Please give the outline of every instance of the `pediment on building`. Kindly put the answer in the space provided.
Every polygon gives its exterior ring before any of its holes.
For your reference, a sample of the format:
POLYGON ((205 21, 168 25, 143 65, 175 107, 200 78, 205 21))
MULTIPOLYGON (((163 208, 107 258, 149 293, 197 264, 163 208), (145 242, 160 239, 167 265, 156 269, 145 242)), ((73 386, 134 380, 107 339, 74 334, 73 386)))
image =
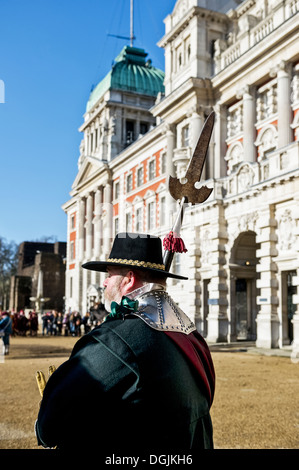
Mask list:
POLYGON ((152 190, 147 190, 146 194, 145 194, 144 198, 147 199, 151 197, 155 196, 155 192, 152 190))
POLYGON ((161 183, 158 188, 156 192, 158 193, 162 192, 166 190, 166 185, 163 183, 161 183))
POLYGON ((189 9, 191 5, 188 4, 191 3, 190 0, 178 0, 176 3, 172 13, 173 21, 174 26, 176 24, 184 17, 186 13, 189 9))
POLYGON ((138 195, 134 198, 133 203, 133 205, 137 204, 143 201, 142 197, 139 195, 138 195))
POLYGON ((84 186, 85 183, 89 183, 93 178, 98 178, 101 171, 107 170, 107 164, 101 160, 97 159, 93 157, 85 157, 82 163, 80 164, 78 173, 73 183, 72 187, 73 189, 84 186))

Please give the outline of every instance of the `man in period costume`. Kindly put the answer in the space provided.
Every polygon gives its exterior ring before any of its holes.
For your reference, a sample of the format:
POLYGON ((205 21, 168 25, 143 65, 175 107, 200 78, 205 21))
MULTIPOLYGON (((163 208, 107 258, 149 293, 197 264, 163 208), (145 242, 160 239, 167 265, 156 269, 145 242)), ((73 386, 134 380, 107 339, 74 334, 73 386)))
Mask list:
POLYGON ((214 368, 208 347, 190 319, 181 311, 165 290, 166 278, 188 279, 166 271, 163 263, 161 238, 144 234, 120 233, 115 238, 108 261, 91 261, 82 266, 87 269, 98 271, 107 271, 108 275, 104 282, 105 292, 105 306, 109 315, 103 323, 84 336, 76 343, 69 359, 58 368, 50 377, 45 388, 36 424, 36 433, 39 445, 69 449, 79 445, 82 449, 94 448, 119 450, 123 449, 146 450, 156 449, 167 450, 213 448, 212 425, 210 415, 210 408, 213 400, 215 380, 214 368))

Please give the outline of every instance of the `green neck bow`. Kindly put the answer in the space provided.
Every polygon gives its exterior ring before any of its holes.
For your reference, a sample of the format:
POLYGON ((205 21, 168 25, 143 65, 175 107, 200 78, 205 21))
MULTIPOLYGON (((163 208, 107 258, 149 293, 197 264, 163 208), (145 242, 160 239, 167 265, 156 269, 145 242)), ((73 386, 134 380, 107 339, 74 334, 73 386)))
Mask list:
POLYGON ((118 319, 122 318, 123 320, 125 315, 136 312, 138 308, 138 301, 132 300, 125 296, 123 296, 119 305, 116 301, 111 302, 111 312, 108 316, 108 318, 118 319))

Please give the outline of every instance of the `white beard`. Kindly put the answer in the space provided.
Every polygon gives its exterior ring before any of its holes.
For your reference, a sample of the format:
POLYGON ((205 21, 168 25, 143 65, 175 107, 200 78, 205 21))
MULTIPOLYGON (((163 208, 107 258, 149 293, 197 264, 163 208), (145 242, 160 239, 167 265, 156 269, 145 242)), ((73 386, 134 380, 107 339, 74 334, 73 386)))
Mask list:
POLYGON ((109 295, 107 295, 107 291, 105 288, 104 295, 104 303, 106 311, 110 313, 111 311, 111 302, 115 301, 116 302, 119 304, 120 304, 122 297, 118 289, 120 287, 117 285, 109 295))

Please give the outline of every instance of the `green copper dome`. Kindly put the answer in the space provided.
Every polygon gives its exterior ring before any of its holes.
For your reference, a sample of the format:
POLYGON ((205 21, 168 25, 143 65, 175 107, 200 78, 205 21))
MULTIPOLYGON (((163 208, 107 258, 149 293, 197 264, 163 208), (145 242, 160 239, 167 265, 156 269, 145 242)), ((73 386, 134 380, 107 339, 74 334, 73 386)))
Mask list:
POLYGON ((142 49, 133 47, 125 46, 118 56, 116 57, 115 62, 110 71, 102 81, 92 90, 87 103, 86 111, 89 111, 94 105, 108 89, 117 89, 139 93, 152 96, 156 96, 160 92, 164 93, 164 72, 152 66, 150 61, 145 60, 147 53, 142 49))

